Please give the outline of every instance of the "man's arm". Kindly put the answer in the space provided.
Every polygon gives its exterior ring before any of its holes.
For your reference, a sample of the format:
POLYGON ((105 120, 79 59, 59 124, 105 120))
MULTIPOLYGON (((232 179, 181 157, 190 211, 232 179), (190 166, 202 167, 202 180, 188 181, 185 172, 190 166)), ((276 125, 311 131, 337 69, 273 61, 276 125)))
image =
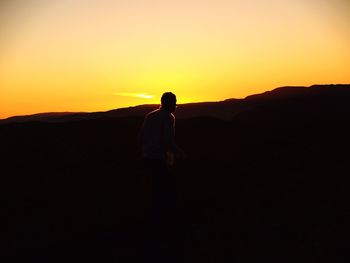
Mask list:
POLYGON ((175 117, 171 114, 165 123, 164 132, 164 137, 166 149, 172 152, 176 155, 178 156, 183 157, 185 156, 184 152, 178 147, 175 141, 175 117))

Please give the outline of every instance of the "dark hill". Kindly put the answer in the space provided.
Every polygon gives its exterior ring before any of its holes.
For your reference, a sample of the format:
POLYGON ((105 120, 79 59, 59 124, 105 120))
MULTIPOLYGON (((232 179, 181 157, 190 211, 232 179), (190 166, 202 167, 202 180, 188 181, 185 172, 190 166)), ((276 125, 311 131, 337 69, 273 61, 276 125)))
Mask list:
MULTIPOLYGON (((348 252, 347 240, 350 233, 349 210, 349 180, 350 118, 349 110, 350 92, 349 85, 336 85, 293 88, 282 88, 263 94, 248 97, 242 100, 186 105, 176 113, 185 115, 185 108, 191 109, 192 118, 177 118, 177 142, 187 152, 188 160, 178 161, 173 171, 173 185, 177 194, 176 207, 171 221, 161 225, 165 236, 158 254, 164 257, 157 262, 312 262, 343 262, 348 252), (217 118, 206 113, 215 107, 221 113, 234 118, 217 118)), ((0 140, 2 221, 0 241, 4 252, 0 255, 3 262, 149 262, 149 243, 155 233, 149 230, 153 227, 147 219, 149 189, 135 139, 145 114, 153 106, 139 106, 136 116, 125 116, 131 112, 126 109, 101 118, 87 119, 78 118, 74 121, 14 123, 0 126, 0 140)))
MULTIPOLYGON (((305 99, 313 97, 323 98, 326 100, 334 98, 332 96, 348 98, 350 91, 350 85, 316 85, 309 87, 282 87, 260 94, 248 96, 244 99, 230 99, 219 102, 190 103, 180 105, 176 114, 178 119, 182 119, 198 117, 213 117, 224 120, 230 120, 239 113, 254 109, 262 105, 276 101, 281 103, 285 100, 294 99, 305 99)), ((156 109, 159 105, 141 105, 139 106, 117 109, 104 112, 86 113, 46 113, 24 116, 17 116, 8 118, 0 121, 0 124, 37 121, 44 122, 63 122, 85 120, 92 120, 104 118, 139 117, 143 116, 150 111, 156 109)), ((343 107, 348 104, 343 103, 337 107, 343 107)))

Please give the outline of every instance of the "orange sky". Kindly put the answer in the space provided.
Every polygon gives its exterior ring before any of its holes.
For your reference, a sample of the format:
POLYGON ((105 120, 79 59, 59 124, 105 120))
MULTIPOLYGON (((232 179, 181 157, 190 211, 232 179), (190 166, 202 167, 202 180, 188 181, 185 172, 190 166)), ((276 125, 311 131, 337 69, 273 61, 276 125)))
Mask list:
POLYGON ((304 85, 334 83, 350 83, 350 15, 350 1, 340 0, 173 0, 1 0, 0 5, 0 118, 17 115, 57 111, 99 111, 146 103, 158 103, 160 95, 167 90, 177 94, 179 103, 195 101, 212 101, 241 97, 286 85, 304 85))

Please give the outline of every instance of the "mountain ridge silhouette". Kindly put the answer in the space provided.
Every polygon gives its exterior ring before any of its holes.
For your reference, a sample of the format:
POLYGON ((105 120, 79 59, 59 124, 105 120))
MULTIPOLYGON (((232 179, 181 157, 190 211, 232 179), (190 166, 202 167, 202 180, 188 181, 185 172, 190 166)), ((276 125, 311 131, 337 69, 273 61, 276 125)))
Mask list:
MULTIPOLYGON (((187 160, 176 160, 173 177, 178 198, 173 221, 170 225, 163 223, 164 230, 172 230, 163 245, 171 244, 171 250, 161 250, 179 262, 207 263, 218 262, 344 262, 344 255, 348 254, 347 240, 350 232, 348 213, 350 196, 349 190, 350 106, 350 85, 329 85, 304 88, 284 88, 238 100, 229 100, 216 104, 195 104, 180 109, 176 114, 192 110, 192 118, 179 118, 176 122, 176 142, 186 151, 187 160), (217 106, 215 114, 227 114, 229 121, 204 114, 217 106)), ((1 195, 5 205, 3 209, 0 240, 10 259, 3 262, 150 262, 146 254, 152 225, 148 220, 149 191, 136 138, 144 118, 141 113, 151 110, 149 105, 147 109, 139 108, 138 116, 125 116, 127 109, 117 118, 109 116, 110 112, 98 114, 96 119, 83 119, 69 115, 71 121, 51 122, 26 122, 0 125, 1 195)))
MULTIPOLYGON (((350 95, 350 84, 328 84, 326 85, 313 85, 308 87, 304 86, 286 86, 277 88, 272 90, 257 94, 250 95, 242 99, 231 98, 216 102, 203 102, 180 104, 176 113, 177 119, 187 119, 197 117, 212 117, 224 120, 230 120, 237 115, 243 112, 249 111, 268 103, 289 99, 293 99, 310 96, 315 96, 350 95)), ((42 113, 20 116, 15 116, 4 119, 0 119, 0 125, 3 124, 27 122, 67 122, 85 120, 91 120, 108 118, 137 117, 143 116, 150 111, 159 107, 159 104, 145 104, 141 105, 98 112, 60 112, 42 113)))

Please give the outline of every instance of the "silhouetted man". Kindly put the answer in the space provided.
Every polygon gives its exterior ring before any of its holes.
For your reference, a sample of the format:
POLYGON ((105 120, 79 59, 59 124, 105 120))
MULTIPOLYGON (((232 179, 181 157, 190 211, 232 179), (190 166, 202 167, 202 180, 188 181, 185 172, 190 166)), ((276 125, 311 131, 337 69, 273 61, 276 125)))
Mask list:
POLYGON ((140 132, 140 139, 143 157, 146 163, 156 163, 162 166, 171 165, 173 164, 172 157, 174 155, 182 158, 184 155, 183 151, 175 144, 175 117, 173 114, 176 109, 176 96, 170 92, 165 92, 161 98, 161 107, 158 109, 147 114, 140 132))
MULTIPOLYGON (((170 233, 173 229, 171 221, 174 220, 174 210, 176 206, 176 194, 172 175, 168 168, 173 165, 173 155, 183 158, 185 153, 175 144, 175 118, 173 114, 176 108, 176 96, 170 92, 165 92, 161 98, 161 107, 147 114, 139 134, 146 174, 147 179, 151 193, 149 216, 150 222, 149 237, 150 235, 150 242, 147 249, 153 259, 160 257, 162 253, 169 253, 169 250, 163 246, 169 247, 172 234, 170 233)), ((160 261, 171 262, 167 258, 160 261)))

